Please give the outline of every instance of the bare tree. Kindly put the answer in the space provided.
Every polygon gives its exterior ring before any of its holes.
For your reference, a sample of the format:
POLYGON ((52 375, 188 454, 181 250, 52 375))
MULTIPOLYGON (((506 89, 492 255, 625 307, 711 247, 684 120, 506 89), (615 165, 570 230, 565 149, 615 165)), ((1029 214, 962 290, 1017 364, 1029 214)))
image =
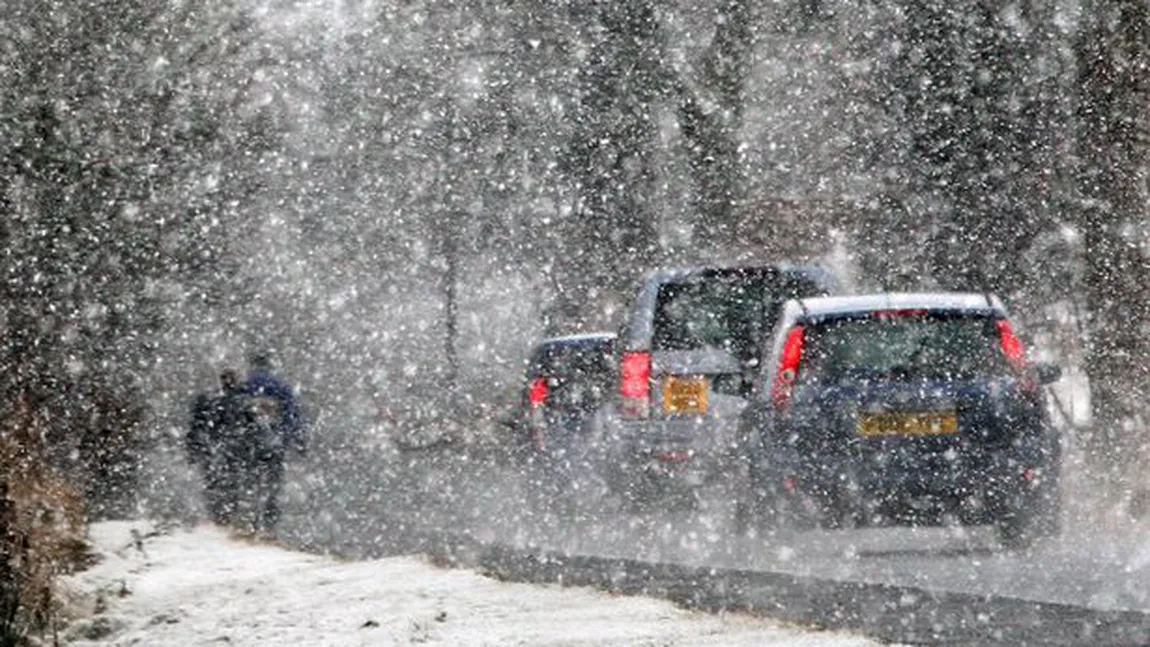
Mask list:
POLYGON ((749 0, 722 0, 714 14, 712 39, 699 70, 676 75, 679 122, 688 153, 688 167, 696 188, 696 225, 693 239, 699 244, 722 249, 729 247, 733 239, 744 191, 744 165, 740 157, 739 137, 745 108, 747 77, 750 71, 756 25, 749 0))
MULTIPOLYGON (((1025 284, 1026 271, 1018 263, 1036 235, 1052 227, 1046 193, 1051 152, 1053 97, 1047 82, 1052 76, 1034 62, 1053 58, 1040 36, 1049 17, 1034 9, 1035 2, 1024 3, 1017 14, 1005 12, 996 4, 975 0, 961 3, 933 2, 896 3, 902 19, 901 48, 881 78, 882 93, 879 97, 898 124, 897 138, 907 143, 898 176, 888 191, 902 206, 889 211, 890 225, 880 229, 904 231, 907 217, 915 221, 915 228, 926 233, 926 254, 912 254, 919 241, 908 240, 907 254, 921 259, 921 271, 943 287, 1010 292, 1025 284)), ((883 248, 875 253, 890 254, 893 250, 883 248)))
POLYGON ((651 197, 656 173, 650 162, 656 141, 655 112, 668 94, 669 86, 662 59, 662 37, 655 4, 648 0, 598 5, 599 36, 580 70, 580 94, 567 167, 578 188, 578 208, 565 236, 569 244, 561 258, 561 318, 569 322, 602 325, 606 313, 586 310, 589 303, 601 307, 616 301, 628 291, 638 271, 650 266, 656 256, 659 246, 651 197))
POLYGON ((1150 352, 1147 331, 1150 320, 1150 270, 1142 242, 1145 220, 1147 163, 1150 159, 1150 131, 1146 109, 1150 101, 1150 17, 1146 4, 1137 0, 1100 0, 1084 3, 1083 21, 1076 45, 1081 92, 1077 116, 1079 127, 1079 190, 1084 201, 1079 224, 1083 234, 1086 267, 1084 281, 1089 318, 1089 347, 1086 368, 1090 380, 1093 427, 1088 452, 1096 467, 1115 467, 1120 474, 1144 443, 1140 440, 1146 428, 1144 394, 1150 383, 1146 360, 1150 352))

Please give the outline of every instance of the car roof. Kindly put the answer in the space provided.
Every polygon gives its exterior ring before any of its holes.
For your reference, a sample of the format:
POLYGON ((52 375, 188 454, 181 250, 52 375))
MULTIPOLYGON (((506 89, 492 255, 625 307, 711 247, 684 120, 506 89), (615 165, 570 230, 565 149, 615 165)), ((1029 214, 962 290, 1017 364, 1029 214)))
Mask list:
POLYGON ((713 273, 758 272, 774 271, 786 274, 798 274, 817 281, 837 286, 837 279, 832 272, 825 268, 817 265, 806 265, 787 262, 751 265, 708 265, 672 268, 659 269, 648 274, 647 281, 657 283, 667 283, 681 281, 713 273))
POLYGON ((919 309, 938 311, 958 311, 1006 316, 1006 310, 999 298, 993 294, 965 292, 889 292, 846 296, 813 297, 787 302, 787 312, 801 319, 808 320, 884 310, 919 309))
POLYGON ((804 279, 814 286, 813 292, 838 293, 841 287, 834 272, 817 264, 798 264, 787 261, 780 261, 772 263, 746 264, 719 264, 690 267, 667 268, 649 272, 641 283, 628 312, 622 342, 630 349, 648 349, 653 335, 653 320, 660 291, 664 285, 687 282, 697 279, 705 280, 710 276, 726 274, 730 275, 762 273, 766 275, 781 274, 786 280, 804 279))
POLYGON ((590 332, 545 338, 540 340, 533 348, 527 361, 529 375, 551 374, 562 373, 566 371, 562 366, 563 362, 572 360, 570 356, 583 356, 589 358, 610 352, 616 334, 606 332, 590 332), (560 366, 554 364, 558 359, 560 366))
POLYGON ((579 345, 592 345, 611 342, 617 336, 613 333, 607 332, 589 332, 544 338, 538 342, 537 346, 541 347, 546 346, 579 345))

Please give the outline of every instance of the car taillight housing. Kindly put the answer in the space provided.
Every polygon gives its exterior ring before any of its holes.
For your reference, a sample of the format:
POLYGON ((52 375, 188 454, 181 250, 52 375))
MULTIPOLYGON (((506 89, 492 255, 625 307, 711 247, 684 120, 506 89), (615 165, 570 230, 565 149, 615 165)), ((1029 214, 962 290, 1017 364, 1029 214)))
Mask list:
POLYGON ((1003 353, 1018 379, 1023 390, 1034 392, 1037 388, 1037 381, 1031 373, 1027 360, 1024 346, 1014 331, 1010 322, 1005 319, 998 319, 995 324, 999 334, 1000 342, 1003 353))
POLYGON ((625 417, 638 418, 646 418, 649 414, 650 402, 651 354, 646 351, 629 351, 622 354, 620 370, 620 382, 621 412, 625 417))
POLYGON ((528 395, 529 402, 532 408, 539 408, 545 404, 549 390, 546 378, 542 377, 536 377, 529 386, 528 395))
POLYGON ((788 332, 783 347, 776 376, 771 389, 772 402, 776 409, 786 409, 790 404, 793 388, 797 379, 802 357, 805 334, 803 326, 794 326, 788 332))
POLYGON ((530 383, 527 394, 530 407, 529 412, 529 429, 531 442, 537 451, 544 451, 544 446, 543 428, 545 423, 545 412, 544 408, 549 392, 548 380, 544 377, 536 377, 530 383))

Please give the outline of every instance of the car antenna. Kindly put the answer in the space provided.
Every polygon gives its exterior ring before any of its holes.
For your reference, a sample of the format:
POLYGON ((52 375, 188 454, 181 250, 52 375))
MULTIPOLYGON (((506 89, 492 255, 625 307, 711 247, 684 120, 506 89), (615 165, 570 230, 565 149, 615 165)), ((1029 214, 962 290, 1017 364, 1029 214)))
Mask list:
POLYGON ((804 316, 809 316, 809 311, 802 298, 796 298, 797 301, 802 311, 804 316))

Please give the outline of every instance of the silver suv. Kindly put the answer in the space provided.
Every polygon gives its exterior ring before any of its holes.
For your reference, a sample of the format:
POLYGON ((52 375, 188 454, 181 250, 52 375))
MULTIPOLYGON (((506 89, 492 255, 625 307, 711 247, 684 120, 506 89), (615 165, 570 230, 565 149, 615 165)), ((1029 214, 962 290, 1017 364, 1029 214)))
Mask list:
POLYGON ((789 299, 833 294, 839 290, 835 275, 819 267, 785 264, 750 267, 711 267, 655 271, 642 282, 616 343, 619 376, 617 392, 602 413, 601 425, 605 455, 604 475, 610 489, 634 505, 665 495, 677 495, 694 503, 699 487, 714 481, 725 472, 735 450, 738 421, 751 389, 751 376, 756 374, 765 335, 769 334, 784 302, 789 299))

